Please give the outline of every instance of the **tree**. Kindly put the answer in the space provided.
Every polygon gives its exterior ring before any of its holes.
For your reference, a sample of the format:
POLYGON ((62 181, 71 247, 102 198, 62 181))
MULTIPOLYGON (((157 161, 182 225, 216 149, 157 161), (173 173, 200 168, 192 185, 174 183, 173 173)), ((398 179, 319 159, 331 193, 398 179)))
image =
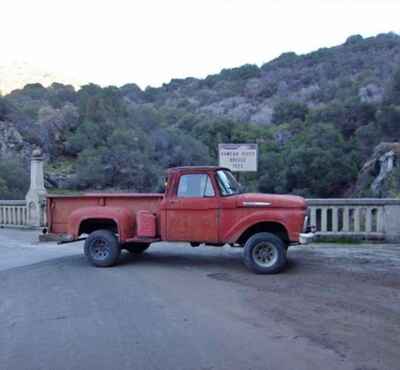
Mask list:
POLYGON ((400 68, 398 68, 393 77, 393 78, 388 85, 385 98, 385 103, 388 105, 400 105, 400 68))
POLYGON ((380 128, 382 133, 386 139, 393 140, 393 138, 398 138, 400 134, 400 106, 388 105, 384 105, 377 113, 377 123, 380 128))
POLYGON ((277 104, 274 108, 274 112, 272 118, 272 122, 275 124, 288 123, 296 119, 304 121, 308 113, 308 109, 306 105, 302 103, 291 101, 285 100, 277 104))
POLYGON ((317 123, 319 122, 334 123, 337 128, 339 128, 345 139, 351 138, 359 127, 369 124, 371 122, 375 121, 376 108, 373 104, 363 103, 360 102, 356 99, 342 103, 336 103, 330 104, 321 109, 315 110, 311 113, 308 118, 310 122, 317 123))
POLYGON ((2 157, 4 158, 0 158, 0 199, 23 199, 28 191, 29 183, 29 172, 27 166, 23 164, 20 160, 11 158, 6 158, 2 157))
POLYGON ((294 138, 283 152, 284 160, 284 166, 281 170, 285 172, 286 184, 286 191, 293 192, 305 196, 310 196, 329 197, 343 192, 348 184, 355 180, 357 173, 357 164, 351 150, 351 146, 345 143, 341 134, 333 125, 325 124, 317 124, 308 127, 301 133, 294 138))

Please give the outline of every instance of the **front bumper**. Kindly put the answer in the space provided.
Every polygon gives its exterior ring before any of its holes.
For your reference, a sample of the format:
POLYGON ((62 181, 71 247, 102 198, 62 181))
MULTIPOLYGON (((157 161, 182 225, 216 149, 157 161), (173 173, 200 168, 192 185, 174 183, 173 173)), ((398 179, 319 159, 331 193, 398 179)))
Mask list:
POLYGON ((315 234, 311 232, 307 232, 309 233, 300 233, 299 236, 299 243, 303 245, 305 244, 309 244, 313 242, 315 238, 315 234))

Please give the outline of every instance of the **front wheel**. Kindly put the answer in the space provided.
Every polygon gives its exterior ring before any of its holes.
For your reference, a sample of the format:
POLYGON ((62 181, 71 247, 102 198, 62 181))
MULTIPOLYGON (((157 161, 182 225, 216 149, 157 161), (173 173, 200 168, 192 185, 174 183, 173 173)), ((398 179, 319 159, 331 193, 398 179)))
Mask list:
POLYGON ((280 272, 286 266, 287 262, 285 243, 280 238, 273 234, 265 232, 255 234, 248 239, 244 247, 244 262, 247 267, 256 273, 261 274, 272 274, 280 272))
POLYGON ((96 230, 89 235, 85 242, 84 247, 84 254, 88 259, 91 264, 97 267, 106 267, 113 266, 117 261, 119 257, 121 252, 119 242, 115 234, 108 230, 96 230))

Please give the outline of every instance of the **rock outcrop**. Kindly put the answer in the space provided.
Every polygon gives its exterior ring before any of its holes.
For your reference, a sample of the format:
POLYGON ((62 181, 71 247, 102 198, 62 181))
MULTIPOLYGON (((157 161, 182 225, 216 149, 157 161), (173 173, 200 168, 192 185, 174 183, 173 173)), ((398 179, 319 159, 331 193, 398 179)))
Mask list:
POLYGON ((6 121, 0 121, 0 156, 5 157, 9 157, 14 156, 17 152, 20 156, 28 158, 32 150, 32 146, 27 143, 23 138, 23 136, 13 123, 6 121))
POLYGON ((372 156, 364 165, 361 170, 355 187, 354 194, 361 196, 388 197, 393 196, 393 190, 388 182, 394 170, 398 167, 400 158, 400 143, 396 142, 390 143, 381 143, 375 148, 372 156))

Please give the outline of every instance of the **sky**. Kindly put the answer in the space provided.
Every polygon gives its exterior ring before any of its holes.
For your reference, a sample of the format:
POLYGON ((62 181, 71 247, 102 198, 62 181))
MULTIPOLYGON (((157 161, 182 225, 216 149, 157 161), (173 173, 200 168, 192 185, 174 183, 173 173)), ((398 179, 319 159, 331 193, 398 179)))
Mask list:
POLYGON ((169 82, 173 78, 202 77, 219 72, 223 68, 237 67, 246 63, 261 65, 285 52, 292 51, 302 54, 324 47, 329 47, 343 43, 349 35, 358 34, 366 37, 389 31, 400 32, 400 0, 140 0, 0 0, 0 62, 24 61, 48 71, 62 74, 83 82, 92 82, 101 85, 121 85, 134 82, 143 88, 169 82))

